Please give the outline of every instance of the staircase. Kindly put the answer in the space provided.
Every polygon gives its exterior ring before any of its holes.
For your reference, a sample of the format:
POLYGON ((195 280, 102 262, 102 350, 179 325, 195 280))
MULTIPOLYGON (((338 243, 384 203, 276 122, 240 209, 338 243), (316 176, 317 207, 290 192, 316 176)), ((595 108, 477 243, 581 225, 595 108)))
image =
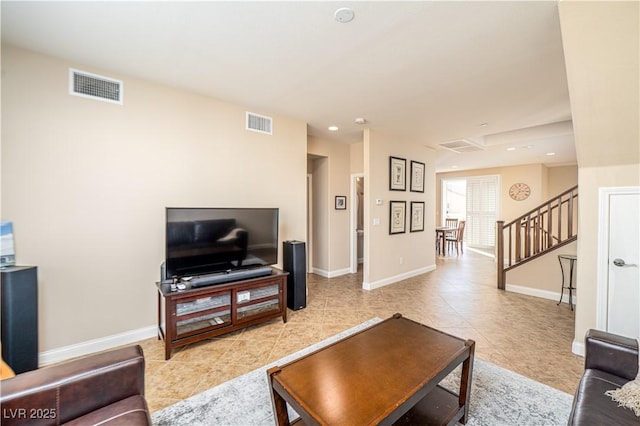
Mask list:
POLYGON ((558 196, 551 199, 512 221, 506 224, 502 221, 497 221, 496 247, 497 257, 497 288, 504 290, 506 283, 506 272, 567 244, 577 240, 578 187, 574 186, 558 196))

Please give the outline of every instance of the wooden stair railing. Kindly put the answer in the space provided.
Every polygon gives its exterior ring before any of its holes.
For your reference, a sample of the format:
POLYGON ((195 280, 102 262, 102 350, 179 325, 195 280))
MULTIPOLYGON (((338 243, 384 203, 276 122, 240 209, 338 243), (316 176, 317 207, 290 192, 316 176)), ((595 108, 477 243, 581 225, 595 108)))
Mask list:
POLYGON ((576 240, 577 234, 578 187, 574 186, 561 194, 540 205, 505 225, 505 221, 497 221, 496 243, 497 261, 497 288, 504 290, 506 285, 506 272, 525 263, 576 240))

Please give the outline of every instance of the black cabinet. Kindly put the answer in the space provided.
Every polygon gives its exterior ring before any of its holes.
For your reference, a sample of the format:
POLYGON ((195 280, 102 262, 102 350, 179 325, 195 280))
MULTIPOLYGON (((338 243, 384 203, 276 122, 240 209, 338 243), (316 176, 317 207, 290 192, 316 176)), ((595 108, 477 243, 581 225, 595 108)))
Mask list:
POLYGON ((1 289, 0 300, 1 324, 0 339, 2 343, 2 356, 6 363, 14 370, 16 374, 37 369, 38 365, 38 305, 37 266, 14 266, 1 269, 1 289))

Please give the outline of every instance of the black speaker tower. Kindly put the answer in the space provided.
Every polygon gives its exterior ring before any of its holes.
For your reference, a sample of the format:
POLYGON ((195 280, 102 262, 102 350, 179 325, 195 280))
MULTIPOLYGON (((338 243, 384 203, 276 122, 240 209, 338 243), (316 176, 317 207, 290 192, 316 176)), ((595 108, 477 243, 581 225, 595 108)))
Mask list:
POLYGON ((0 297, 1 325, 2 356, 6 363, 13 369, 16 374, 37 369, 38 365, 38 300, 37 277, 37 266, 13 266, 1 269, 1 293, 0 297))
POLYGON ((298 310, 306 307, 306 266, 305 243, 300 241, 283 241, 284 248, 283 255, 283 269, 289 273, 287 280, 287 308, 294 310, 298 310))

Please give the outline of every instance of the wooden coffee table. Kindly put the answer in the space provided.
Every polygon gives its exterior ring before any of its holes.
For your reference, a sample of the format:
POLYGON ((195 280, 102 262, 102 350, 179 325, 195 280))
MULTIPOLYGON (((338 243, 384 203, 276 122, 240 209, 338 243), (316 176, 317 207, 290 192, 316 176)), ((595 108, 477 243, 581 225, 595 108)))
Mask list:
POLYGON ((468 417, 475 342, 471 340, 463 340, 395 314, 394 316, 373 326, 285 365, 268 369, 273 404, 277 425, 289 425, 287 402, 299 414, 305 425, 316 425, 431 424, 445 425, 460 422, 465 424, 468 417), (459 394, 453 393, 437 384, 461 363, 462 367, 459 394))

